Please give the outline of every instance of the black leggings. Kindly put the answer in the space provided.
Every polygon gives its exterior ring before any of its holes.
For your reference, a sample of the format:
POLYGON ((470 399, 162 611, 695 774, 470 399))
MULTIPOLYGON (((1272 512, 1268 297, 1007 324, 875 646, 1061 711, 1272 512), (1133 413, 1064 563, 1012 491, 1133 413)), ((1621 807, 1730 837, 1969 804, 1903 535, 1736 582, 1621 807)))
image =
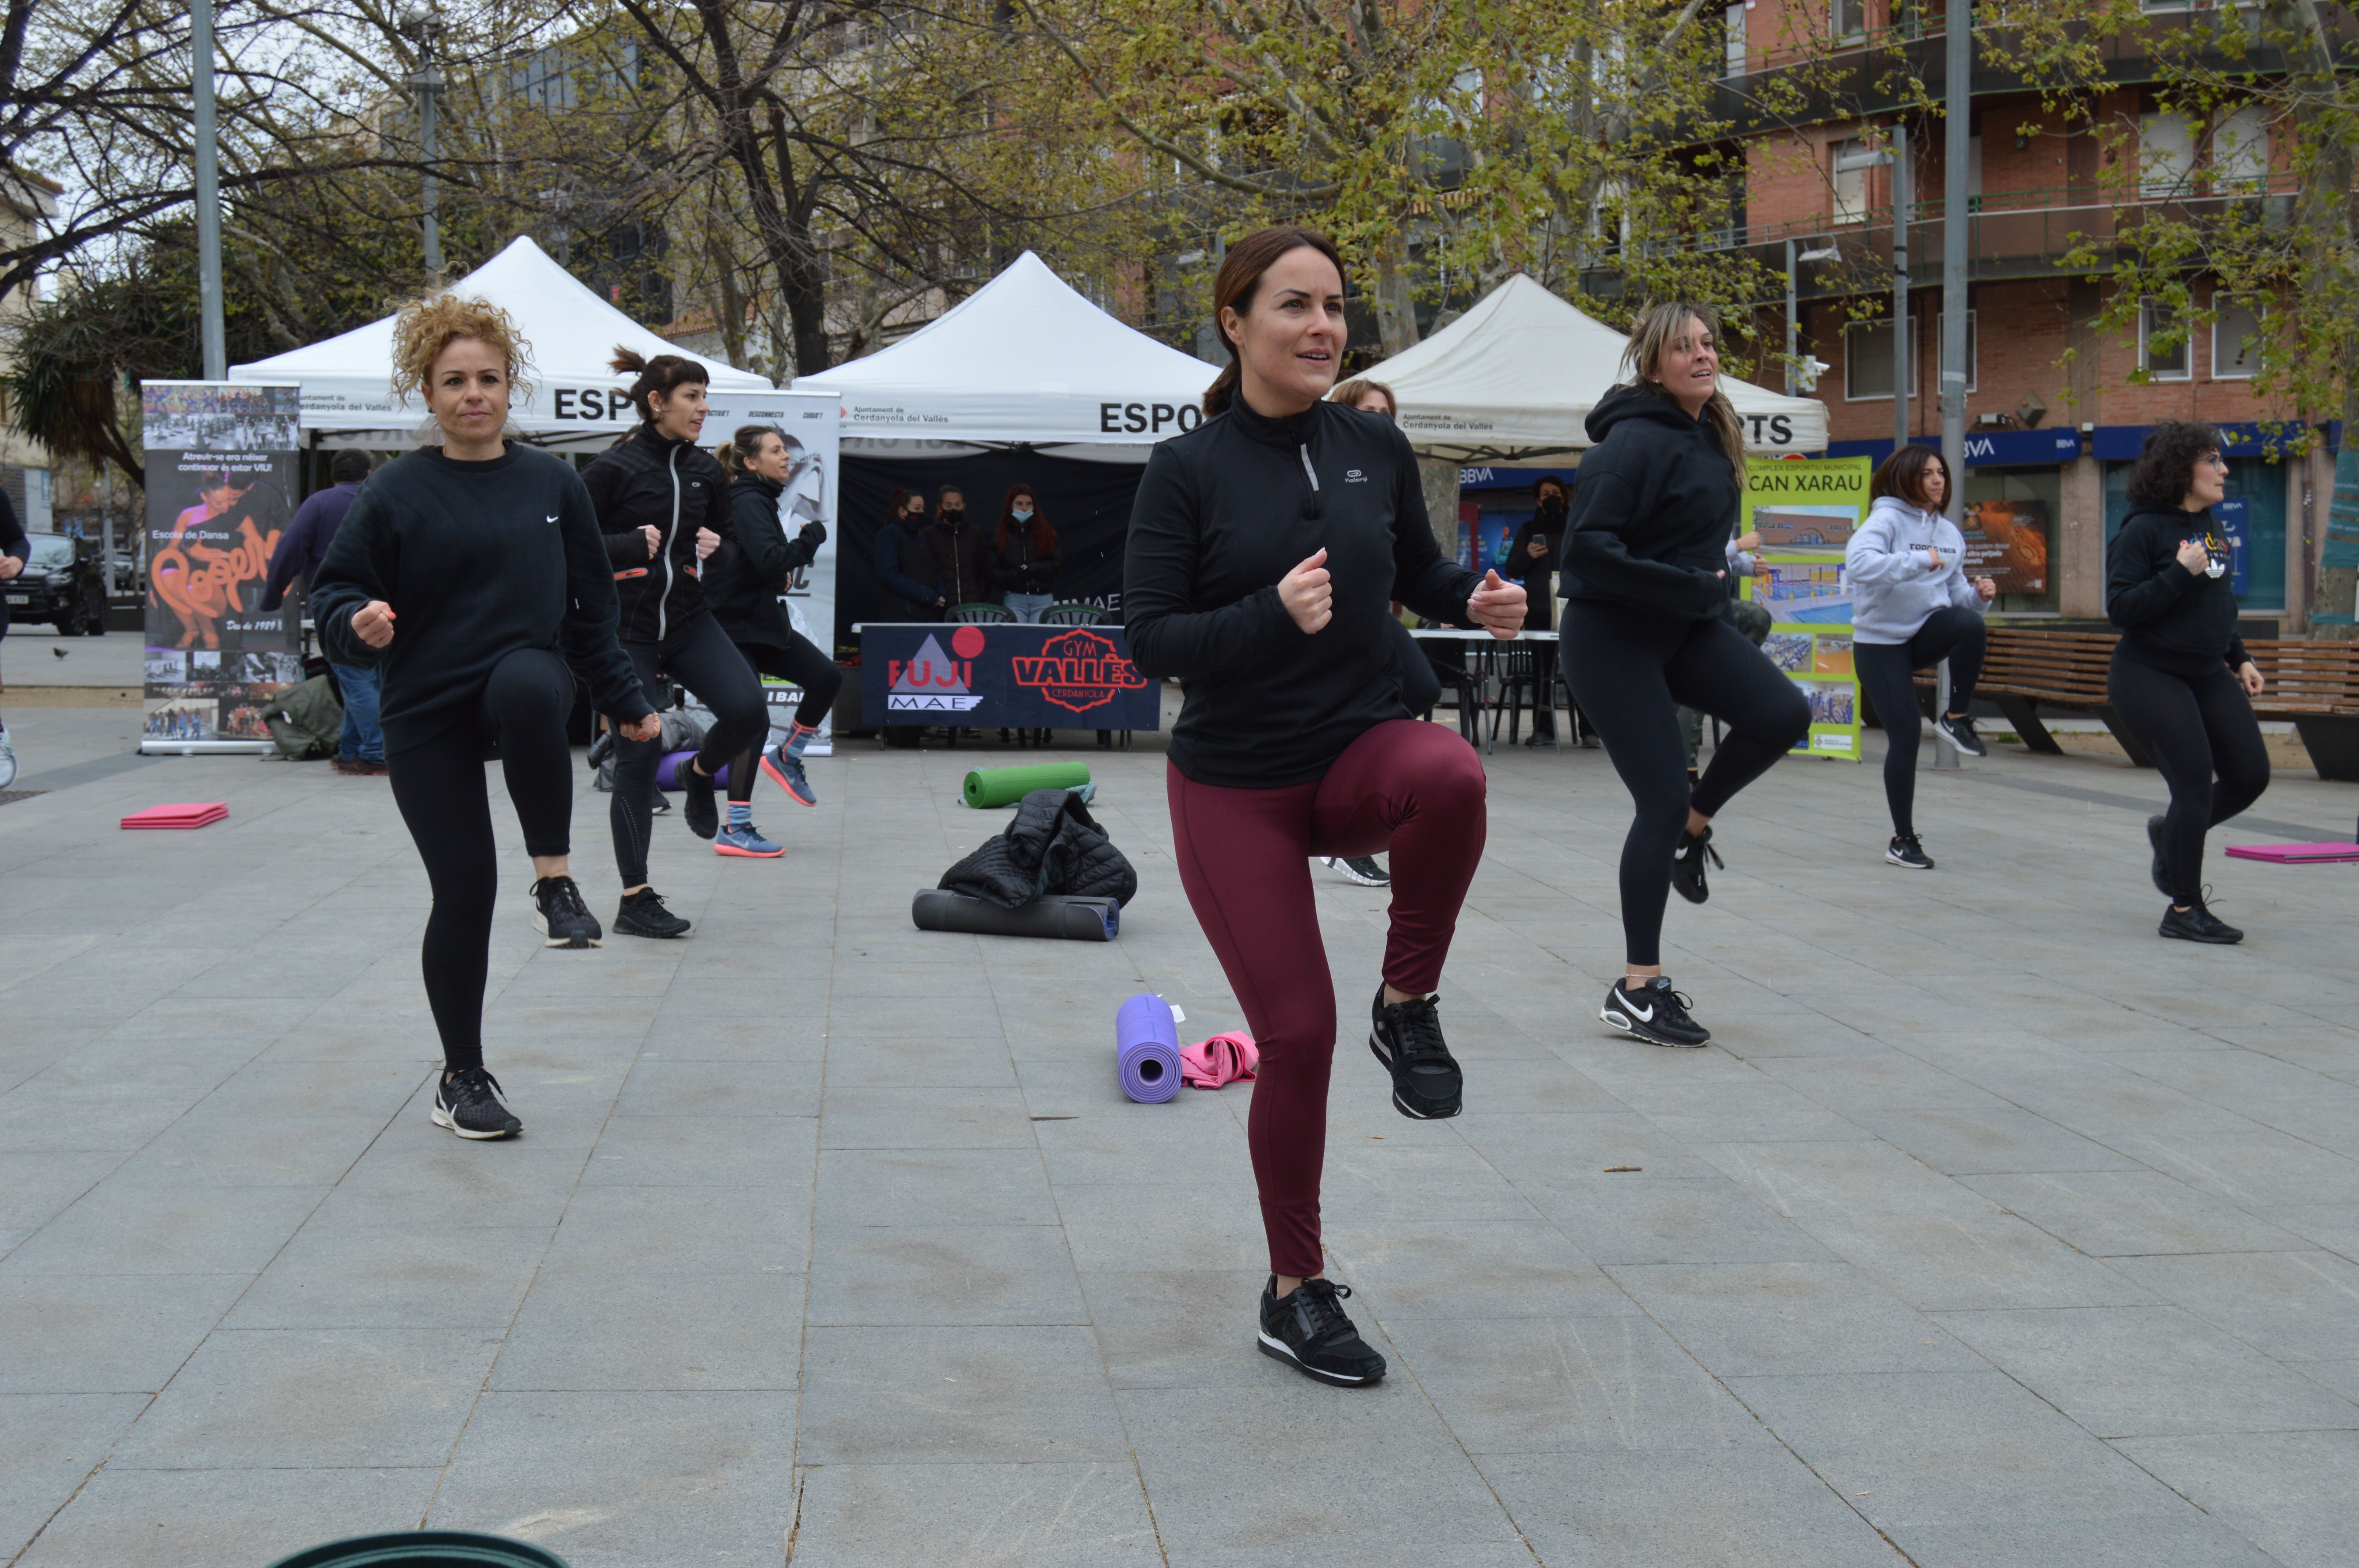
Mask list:
MULTIPOLYGON (((803 695, 795 711, 796 723, 813 728, 833 705, 844 679, 843 670, 807 639, 788 631, 788 645, 782 648, 772 644, 738 643, 734 646, 757 675, 786 680, 801 687, 803 695)), ((755 760, 760 741, 731 761, 727 799, 740 803, 750 801, 757 769, 755 760)), ((766 706, 764 738, 768 733, 766 706)))
POLYGON ((1913 672, 1946 658, 1951 661, 1950 712, 1967 712, 1984 659, 1987 634, 1982 615, 1954 604, 1936 611, 1905 644, 1872 644, 1854 640, 1854 663, 1860 684, 1883 727, 1887 742, 1883 778, 1896 835, 1913 835, 1913 796, 1922 724, 1913 672))
POLYGON ((433 901, 420 951, 425 987, 451 1072, 483 1065, 481 1023, 498 862, 484 766, 488 752, 496 748, 509 797, 522 826, 527 853, 538 858, 567 855, 574 784, 566 724, 574 702, 574 680, 560 654, 528 648, 504 656, 486 681, 475 712, 425 742, 387 753, 391 790, 428 872, 433 901))
POLYGON ((1690 808, 1709 817, 1807 736, 1810 720, 1808 700, 1764 654, 1719 616, 1691 622, 1602 601, 1571 600, 1565 616, 1559 652, 1572 695, 1603 744, 1637 808, 1621 858, 1620 890, 1628 964, 1657 966, 1672 859, 1690 808), (1682 704, 1721 719, 1729 728, 1691 794, 1677 709, 1682 704))
MULTIPOLYGON (((659 676, 668 675, 700 699, 715 718, 695 761, 708 776, 767 734, 767 712, 755 671, 709 613, 698 613, 658 644, 625 643, 644 688, 652 695, 659 691, 659 676)), ((636 741, 617 734, 610 818, 618 870, 625 890, 645 885, 658 767, 664 751, 660 741, 636 741)))
POLYGON ((2122 654, 2118 645, 2111 665, 2107 694, 2120 716, 2154 761, 2171 793, 2165 830, 2164 880, 2175 905, 2190 905, 2201 897, 2201 866, 2207 831, 2246 809, 2264 793, 2270 780, 2270 765, 2252 705, 2234 675, 2223 663, 2192 678, 2160 670, 2122 654))

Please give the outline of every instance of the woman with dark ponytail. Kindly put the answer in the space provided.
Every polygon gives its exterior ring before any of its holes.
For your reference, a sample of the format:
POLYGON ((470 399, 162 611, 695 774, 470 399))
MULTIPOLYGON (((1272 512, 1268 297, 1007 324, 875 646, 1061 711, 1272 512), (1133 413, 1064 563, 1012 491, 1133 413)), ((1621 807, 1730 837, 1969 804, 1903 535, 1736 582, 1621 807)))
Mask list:
POLYGON ((1442 1035, 1434 992, 1484 839, 1484 775, 1474 751, 1452 730, 1408 718, 1387 602, 1397 599, 1428 618, 1512 637, 1526 613, 1523 589, 1461 568, 1436 546, 1409 442, 1389 419, 1326 400, 1346 345, 1342 259, 1323 235, 1287 225, 1250 234, 1229 250, 1214 284, 1215 318, 1232 361, 1204 396, 1205 422, 1155 447, 1138 489, 1127 545, 1123 602, 1134 661, 1147 676, 1180 676, 1186 696, 1170 743, 1168 784, 1177 860, 1185 891, 1261 1048, 1247 1132, 1270 1251, 1271 1278, 1260 1301, 1259 1349, 1328 1384, 1362 1387, 1384 1377, 1385 1360, 1359 1337, 1341 1303, 1350 1291, 1325 1279, 1319 1227, 1326 1105, 1338 1020, 1307 857, 1393 852, 1389 943, 1372 1007, 1371 1050, 1388 1071, 1395 1108, 1415 1119, 1453 1117, 1462 1108, 1462 1073, 1442 1035))
MULTIPOLYGON (((716 839, 721 827, 713 775, 767 734, 767 715, 757 676, 709 611, 701 582, 704 566, 731 530, 727 476, 714 459, 696 444, 706 416, 707 372, 700 362, 669 353, 648 359, 618 346, 611 362, 616 372, 636 377, 628 394, 643 421, 633 433, 592 460, 582 475, 604 533, 621 609, 621 641, 650 692, 667 676, 702 700, 716 719, 701 748, 679 774, 685 820, 700 838, 716 839)), ((671 913, 649 884, 647 864, 662 743, 619 738, 610 820, 624 892, 614 927, 620 933, 647 937, 684 936, 691 923, 671 913)))

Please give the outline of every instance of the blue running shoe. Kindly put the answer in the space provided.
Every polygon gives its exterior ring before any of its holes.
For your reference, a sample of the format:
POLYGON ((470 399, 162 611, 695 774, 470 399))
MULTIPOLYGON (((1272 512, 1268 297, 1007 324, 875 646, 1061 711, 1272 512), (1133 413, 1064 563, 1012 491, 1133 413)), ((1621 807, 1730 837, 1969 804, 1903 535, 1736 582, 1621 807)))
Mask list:
POLYGON ((766 839, 753 825, 733 825, 723 827, 714 841, 714 851, 720 855, 750 858, 777 858, 786 853, 782 846, 766 839))
POLYGON ((784 742, 771 747, 763 753, 761 766, 769 778, 794 799, 806 806, 816 806, 816 795, 807 776, 803 758, 787 751, 784 742))

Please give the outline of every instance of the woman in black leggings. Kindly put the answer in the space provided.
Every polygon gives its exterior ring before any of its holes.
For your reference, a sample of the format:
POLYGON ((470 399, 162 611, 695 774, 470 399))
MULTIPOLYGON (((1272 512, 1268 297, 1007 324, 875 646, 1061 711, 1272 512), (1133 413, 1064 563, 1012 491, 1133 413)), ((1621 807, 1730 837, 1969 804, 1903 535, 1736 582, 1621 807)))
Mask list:
POLYGON ((2207 831, 2246 809, 2267 788, 2271 769, 2251 703, 2265 683, 2237 634, 2229 542, 2209 509, 2223 500, 2227 471, 2217 430, 2203 423, 2167 422, 2154 426, 2126 481, 2132 510, 2108 550, 2108 618, 2124 631, 2114 651, 2108 681, 2108 697, 2169 785, 2170 809, 2148 819, 2152 882, 2169 901, 2158 930, 2165 937, 2216 944, 2239 943, 2245 933, 2221 921, 2206 907, 2201 865, 2207 831))
MULTIPOLYGON (((826 539, 821 472, 802 447, 774 426, 740 427, 718 455, 731 480, 728 546, 715 556, 706 589, 713 614, 740 653, 757 673, 790 682, 802 691, 788 737, 761 754, 761 768, 796 802, 808 806, 818 804, 804 765, 805 752, 840 692, 844 674, 834 661, 794 628, 782 599, 792 575, 810 564, 826 539)), ((729 763, 728 820, 715 844, 717 853, 767 859, 783 854, 783 848, 763 838, 751 822, 751 797, 757 769, 750 748, 729 763)))
POLYGON ((1635 327, 1624 361, 1632 379, 1603 397, 1585 421, 1593 447, 1584 457, 1566 535, 1560 657, 1572 696, 1600 737, 1637 809, 1621 857, 1620 889, 1626 952, 1625 977, 1611 988, 1599 1015, 1607 1025, 1663 1046, 1700 1046, 1711 1039, 1660 968, 1660 926, 1670 887, 1699 904, 1707 899, 1706 856, 1716 865, 1710 822, 1734 794, 1770 767, 1809 732, 1809 706, 1798 688, 1720 614, 1730 591, 1724 551, 1738 514, 1745 460, 1741 427, 1719 380, 1712 319, 1693 306, 1650 306, 1635 327), (1730 727, 1701 777, 1690 790, 1677 709, 1681 704, 1714 716, 1730 727))
MULTIPOLYGON (((768 718, 756 675, 710 611, 700 582, 704 564, 719 548, 731 526, 727 476, 717 460, 696 444, 704 422, 708 375, 701 362, 669 353, 649 361, 618 347, 612 362, 616 371, 636 376, 628 395, 643 418, 635 432, 591 461, 582 476, 603 532, 619 603, 621 640, 645 686, 654 691, 666 676, 701 700, 715 718, 701 747, 678 774, 684 819, 698 838, 716 840, 721 827, 713 784, 723 765, 766 737, 768 718)), ((681 937, 691 923, 671 913, 648 881, 647 861, 662 751, 659 741, 624 738, 617 744, 610 820, 624 894, 614 925, 620 934, 656 938, 681 937)))
POLYGON ((1915 828, 1912 800, 1922 726, 1912 672, 1948 659, 1951 691, 1934 729, 1939 739, 1966 755, 1986 755, 1968 712, 1985 653, 1986 636, 1981 608, 1996 595, 1995 580, 1963 577, 1963 535, 1941 512, 1950 490, 1947 466, 1933 449, 1912 444, 1896 450, 1872 477, 1870 514, 1846 547, 1846 571, 1854 594, 1854 649, 1858 678, 1887 737, 1884 781, 1895 834, 1886 849, 1887 862, 1909 869, 1932 870, 1915 828))
POLYGON ((570 463, 504 438, 512 389, 527 351, 505 310, 447 294, 405 308, 394 331, 397 390, 422 395, 444 438, 378 470, 353 503, 311 586, 311 610, 331 661, 382 670, 381 719, 391 790, 425 864, 434 899, 420 953, 425 984, 446 1059, 431 1117, 463 1139, 495 1139, 522 1130, 483 1062, 481 1022, 498 862, 483 766, 495 751, 535 867, 535 923, 551 946, 595 947, 603 934, 571 877, 568 860, 574 771, 564 726, 574 702, 574 668, 587 676, 595 703, 624 734, 651 740, 660 727, 616 638, 615 599, 588 496, 570 463))

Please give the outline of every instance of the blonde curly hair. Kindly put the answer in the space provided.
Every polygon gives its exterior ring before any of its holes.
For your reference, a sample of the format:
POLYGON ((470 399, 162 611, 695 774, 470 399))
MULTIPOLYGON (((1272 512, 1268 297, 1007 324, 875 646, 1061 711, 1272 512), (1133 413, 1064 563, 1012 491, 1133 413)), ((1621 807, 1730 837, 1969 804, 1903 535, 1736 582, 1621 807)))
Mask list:
POLYGON ((470 339, 483 342, 504 359, 511 388, 511 404, 528 400, 532 385, 524 373, 530 362, 530 349, 507 310, 478 297, 464 297, 447 292, 413 301, 398 313, 393 333, 393 381, 397 395, 422 397, 436 360, 454 341, 470 339))

